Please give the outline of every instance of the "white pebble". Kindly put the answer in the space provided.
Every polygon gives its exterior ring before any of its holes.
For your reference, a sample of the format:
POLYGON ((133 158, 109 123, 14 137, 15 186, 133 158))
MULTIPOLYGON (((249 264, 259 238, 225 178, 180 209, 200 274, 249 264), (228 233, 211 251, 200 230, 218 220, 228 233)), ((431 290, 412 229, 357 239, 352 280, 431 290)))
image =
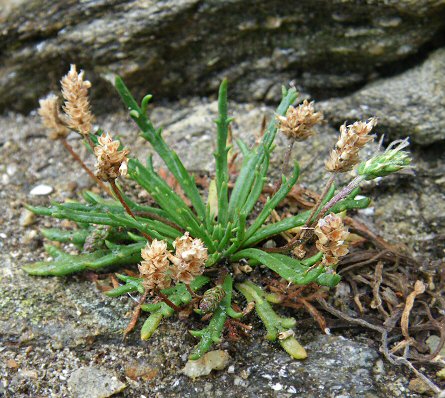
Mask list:
POLYGON ((271 386, 271 387, 274 391, 278 391, 282 390, 283 387, 281 383, 277 383, 271 386))
POLYGON ((39 196, 49 195, 49 194, 53 192, 53 187, 43 184, 41 184, 36 186, 30 191, 30 195, 39 196))
POLYGON ((181 372, 191 378, 194 378, 209 374, 213 370, 222 370, 228 365, 230 358, 227 352, 222 350, 217 350, 206 353, 204 356, 197 360, 189 360, 181 372))
POLYGON ((19 222, 21 226, 26 227, 33 224, 35 222, 36 218, 34 213, 27 209, 23 209, 20 216, 19 222))

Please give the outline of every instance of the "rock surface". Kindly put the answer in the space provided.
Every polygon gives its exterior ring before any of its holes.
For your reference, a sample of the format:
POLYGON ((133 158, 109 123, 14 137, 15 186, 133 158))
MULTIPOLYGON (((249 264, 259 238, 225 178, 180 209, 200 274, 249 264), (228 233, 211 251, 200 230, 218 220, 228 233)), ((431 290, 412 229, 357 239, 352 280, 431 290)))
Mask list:
POLYGON ((409 136, 412 142, 422 145, 426 145, 445 140, 445 79, 444 75, 445 65, 445 49, 440 49, 433 53, 420 65, 394 77, 378 80, 364 87, 348 97, 328 100, 320 105, 331 122, 341 124, 346 120, 350 122, 357 120, 362 120, 371 116, 377 116, 379 120, 379 126, 382 131, 386 131, 389 138, 402 138, 409 136))
POLYGON ((78 398, 107 398, 119 393, 126 388, 126 385, 120 381, 116 375, 108 371, 95 367, 92 366, 88 367, 83 367, 78 369, 73 372, 68 380, 68 388, 72 396, 78 398))
POLYGON ((114 73, 119 73, 140 96, 147 90, 164 98, 214 93, 221 77, 227 76, 233 84, 232 97, 241 100, 275 100, 281 84, 292 79, 300 89, 320 98, 350 90, 376 77, 384 69, 390 71, 396 65, 403 68, 405 60, 423 51, 424 46, 434 45, 445 24, 445 2, 436 0, 358 1, 305 0, 297 2, 225 0, 182 0, 144 1, 126 0, 62 1, 58 0, 30 1, 3 0, 0 16, 0 110, 10 109, 23 111, 35 108, 38 98, 47 93, 50 81, 54 90, 60 78, 68 69, 69 63, 76 63, 88 71, 88 76, 97 87, 96 98, 101 101, 103 111, 109 109, 107 77, 114 73))
MULTIPOLYGON (((3 377, 0 390, 6 397, 53 396, 69 396, 68 380, 82 368, 94 366, 115 374, 128 387, 118 396, 183 397, 327 397, 417 397, 408 388, 408 381, 399 368, 392 368, 379 359, 378 348, 364 336, 348 337, 323 335, 314 327, 298 326, 298 337, 308 350, 309 358, 303 362, 292 361, 283 351, 264 340, 264 330, 252 314, 246 321, 253 324, 255 330, 250 338, 236 343, 225 341, 218 348, 228 351, 232 359, 227 369, 193 381, 180 373, 187 360, 187 355, 196 342, 186 331, 197 327, 197 320, 180 321, 172 319, 162 325, 149 342, 141 342, 136 331, 123 343, 121 332, 128 322, 132 304, 130 298, 111 299, 104 296, 85 275, 66 278, 35 278, 25 275, 20 268, 23 264, 44 258, 40 233, 28 234, 44 226, 57 226, 59 221, 38 217, 37 223, 22 227, 18 225, 23 203, 46 205, 51 201, 77 197, 82 189, 90 186, 90 181, 66 155, 62 147, 47 139, 35 116, 10 115, 0 118, 2 128, 1 143, 3 156, 0 161, 0 221, 3 225, 0 240, 0 330, 2 346, 0 353, 0 373, 3 377), (30 189, 37 184, 47 184, 55 188, 50 196, 30 196, 30 189)), ((374 212, 363 213, 360 217, 393 242, 404 243, 422 258, 439 259, 443 254, 438 243, 445 220, 438 210, 443 194, 444 163, 435 153, 419 149, 415 154, 418 165, 418 179, 411 176, 394 176, 382 181, 377 189, 369 184, 364 190, 376 199, 373 204, 374 212)), ((166 104, 151 111, 155 125, 165 125, 164 133, 188 168, 196 170, 211 170, 216 111, 216 102, 195 99, 182 103, 166 104)), ((336 138, 336 131, 328 126, 321 126, 313 140, 295 146, 294 154, 302 164, 301 181, 313 188, 322 188, 324 175, 322 164, 336 138)), ((230 114, 235 116, 234 135, 252 143, 259 128, 263 112, 271 119, 273 112, 271 108, 252 105, 230 103, 230 114)), ((139 139, 134 125, 125 114, 119 113, 97 120, 99 124, 114 133, 119 132, 134 155, 143 158, 148 152, 148 145, 139 139)), ((272 163, 276 175, 286 142, 278 136, 278 147, 272 163)), ((75 135, 69 137, 70 143, 93 164, 75 135)))

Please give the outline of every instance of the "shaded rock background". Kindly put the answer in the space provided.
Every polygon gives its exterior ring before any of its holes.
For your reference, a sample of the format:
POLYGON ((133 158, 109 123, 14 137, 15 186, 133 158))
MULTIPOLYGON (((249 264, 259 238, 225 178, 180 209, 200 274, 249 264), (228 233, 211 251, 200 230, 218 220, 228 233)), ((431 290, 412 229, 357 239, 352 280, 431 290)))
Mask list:
MULTIPOLYGON (((193 95, 213 95, 220 79, 227 76, 232 84, 232 98, 245 101, 258 100, 274 100, 281 84, 293 79, 298 87, 314 96, 326 98, 334 94, 347 92, 369 81, 405 68, 422 57, 429 48, 443 44, 442 34, 445 26, 445 3, 439 0, 365 1, 306 0, 297 2, 226 0, 181 0, 145 1, 99 0, 82 2, 53 0, 13 1, 3 0, 3 11, 0 15, 0 109, 28 110, 34 108, 37 98, 48 92, 48 81, 55 87, 70 63, 75 63, 86 69, 97 87, 96 96, 103 99, 107 76, 117 72, 141 95, 146 90, 163 97, 176 98, 193 95)), ((102 103, 102 110, 109 110, 108 100, 102 103)))
MULTIPOLYGON (((60 222, 43 218, 34 219, 23 211, 23 203, 46 205, 51 201, 79 197, 82 189, 91 188, 91 182, 68 157, 61 146, 49 141, 34 112, 38 97, 58 88, 58 81, 72 61, 83 67, 94 85, 95 104, 100 113, 96 124, 122 136, 134 155, 143 158, 149 151, 124 111, 107 78, 114 73, 120 73, 139 96, 149 90, 156 95, 150 111, 156 125, 165 125, 165 136, 191 170, 212 172, 216 107, 212 98, 223 75, 230 79, 231 114, 235 116, 234 133, 252 144, 263 114, 273 118, 273 109, 258 102, 278 103, 280 86, 292 79, 305 97, 323 100, 320 105, 329 120, 309 142, 294 146, 294 155, 302 164, 301 182, 316 190, 324 186, 323 162, 336 138, 336 128, 345 121, 377 114, 381 120, 376 133, 396 137, 410 135, 414 143, 415 175, 395 175, 364 187, 364 193, 374 198, 371 208, 356 215, 373 230, 424 262, 443 267, 445 227, 444 94, 444 1, 303 1, 283 4, 273 1, 48 1, 0 1, 0 109, 5 113, 0 118, 0 342, 0 397, 74 396, 75 377, 90 366, 112 384, 126 389, 114 396, 249 397, 416 397, 407 388, 410 376, 400 368, 393 368, 379 359, 378 348, 367 335, 339 334, 328 338, 308 323, 307 315, 293 313, 299 317, 299 337, 309 350, 309 359, 303 363, 291 361, 285 353, 263 340, 261 325, 252 317, 248 319, 258 330, 248 339, 235 344, 224 342, 220 348, 229 350, 232 360, 229 368, 193 382, 179 373, 195 341, 186 331, 197 324, 193 320, 164 323, 150 342, 139 342, 137 331, 122 343, 121 331, 125 328, 132 305, 128 298, 110 300, 83 276, 45 279, 27 277, 20 269, 22 264, 44 258, 39 228, 56 225, 60 222), (53 188, 49 195, 31 196, 30 190, 43 183, 53 188)), ((276 178, 285 143, 280 136, 272 164, 272 175, 276 178)), ((75 134, 69 137, 71 144, 93 164, 75 134)), ((377 148, 370 145, 365 156, 377 148)))
POLYGON ((391 138, 409 135, 414 143, 426 145, 445 140, 445 82, 444 78, 445 62, 445 49, 439 49, 431 54, 422 64, 394 77, 381 79, 369 84, 347 97, 327 101, 320 106, 333 123, 342 124, 344 120, 359 120, 374 116, 378 117, 380 127, 388 132, 391 138))

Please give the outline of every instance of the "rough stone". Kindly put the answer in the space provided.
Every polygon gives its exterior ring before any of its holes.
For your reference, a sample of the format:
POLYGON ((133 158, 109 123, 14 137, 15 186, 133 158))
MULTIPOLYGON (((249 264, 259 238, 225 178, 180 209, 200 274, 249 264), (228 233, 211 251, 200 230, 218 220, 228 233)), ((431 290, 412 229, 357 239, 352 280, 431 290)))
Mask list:
POLYGON ((89 366, 91 367, 83 367, 78 369, 73 372, 68 380, 68 388, 71 392, 71 396, 77 398, 107 398, 120 392, 126 388, 126 385, 120 381, 116 375, 106 370, 100 368, 89 366))
POLYGON ((192 94, 213 94, 221 78, 227 76, 233 84, 232 98, 240 100, 273 100, 282 83, 293 79, 299 89, 324 97, 356 87, 377 76, 385 66, 392 67, 417 54, 436 40, 445 24, 445 3, 435 0, 394 0, 388 1, 320 0, 315 4, 310 0, 296 2, 225 0, 172 0, 154 1, 116 0, 79 2, 55 0, 31 1, 3 0, 0 15, 0 109, 27 110, 35 108, 38 98, 48 92, 48 78, 56 90, 59 79, 68 69, 69 63, 75 63, 87 70, 87 75, 100 90, 96 90, 96 98, 101 101, 102 109, 110 110, 108 78, 115 73, 122 75, 139 96, 150 90, 153 94, 177 98, 192 94))
POLYGON ((440 49, 433 53, 420 65, 394 77, 378 80, 364 87, 348 97, 328 100, 320 104, 325 113, 332 123, 342 124, 345 120, 351 122, 373 116, 378 116, 380 129, 391 138, 400 138, 409 136, 414 143, 422 145, 428 145, 445 140, 445 80, 443 72, 445 68, 445 49, 440 49))
POLYGON ((208 375, 214 370, 221 370, 227 367, 230 360, 230 356, 226 351, 220 350, 214 350, 208 352, 199 359, 197 360, 189 360, 186 364, 182 371, 185 375, 191 378, 195 378, 208 375))

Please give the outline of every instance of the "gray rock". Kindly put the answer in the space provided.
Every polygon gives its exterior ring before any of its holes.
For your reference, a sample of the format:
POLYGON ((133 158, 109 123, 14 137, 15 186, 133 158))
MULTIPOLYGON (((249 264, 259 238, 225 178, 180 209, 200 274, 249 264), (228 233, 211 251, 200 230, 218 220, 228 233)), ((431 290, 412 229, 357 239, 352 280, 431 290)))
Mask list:
POLYGON ((366 86, 348 97, 329 100, 320 104, 325 113, 332 122, 340 124, 346 120, 351 122, 373 116, 377 116, 379 120, 379 130, 393 138, 410 136, 412 141, 421 145, 426 145, 445 140, 445 80, 443 72, 445 68, 445 49, 440 49, 433 53, 420 65, 394 77, 378 80, 366 86))
POLYGON ((120 381, 114 373, 97 367, 83 367, 73 372, 68 380, 68 387, 73 398, 107 398, 120 392, 126 388, 126 385, 120 381))
POLYGON ((59 0, 27 1, 5 0, 0 13, 0 109, 28 110, 36 107, 37 99, 48 92, 48 79, 55 90, 61 76, 68 70, 69 63, 75 63, 86 69, 95 86, 95 95, 104 110, 110 110, 110 88, 107 79, 112 73, 120 73, 139 97, 149 89, 153 94, 177 98, 192 94, 213 94, 221 77, 228 77, 235 87, 231 97, 240 100, 264 99, 273 100, 281 84, 292 79, 301 90, 325 97, 365 82, 385 66, 402 62, 436 37, 445 22, 445 5, 442 1, 430 0, 415 1, 411 0, 378 2, 374 0, 358 1, 305 0, 297 2, 224 0, 103 1, 69 2, 59 0))

